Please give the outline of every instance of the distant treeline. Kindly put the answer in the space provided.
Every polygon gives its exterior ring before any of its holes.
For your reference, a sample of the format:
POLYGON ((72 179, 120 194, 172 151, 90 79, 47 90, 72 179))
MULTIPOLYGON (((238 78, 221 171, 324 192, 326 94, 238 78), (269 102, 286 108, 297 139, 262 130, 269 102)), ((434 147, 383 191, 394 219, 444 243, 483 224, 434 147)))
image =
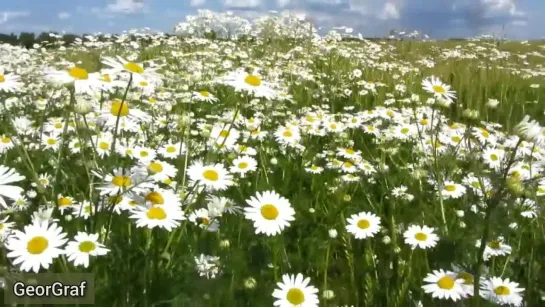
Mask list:
MULTIPOLYGON (((86 41, 85 36, 90 34, 77 35, 73 34, 65 34, 61 35, 55 32, 43 32, 37 35, 31 32, 22 32, 19 34, 4 34, 0 33, 0 44, 5 43, 18 46, 22 46, 28 48, 32 48, 34 44, 40 44, 58 42, 62 41, 62 44, 66 46, 71 45, 79 37, 82 41, 86 41), (51 37, 50 33, 56 34, 51 37)), ((366 40, 375 41, 383 40, 386 38, 376 37, 367 37, 366 40)), ((213 33, 205 36, 208 38, 220 40, 213 33)), ((461 38, 451 38, 450 41, 464 41, 467 39, 461 38)), ((105 40, 105 36, 98 36, 94 35, 94 37, 100 41, 105 40)), ((345 40, 357 40, 354 38, 345 38, 345 40)), ((167 36, 171 36, 171 34, 166 34, 167 36)))
MULTIPOLYGON (((51 43, 58 40, 58 39, 50 36, 49 32, 43 32, 38 35, 34 33, 30 32, 22 32, 18 35, 13 33, 9 34, 4 34, 0 33, 0 43, 5 43, 13 45, 23 46, 27 48, 32 48, 33 44, 47 42, 51 43)), ((83 37, 71 34, 64 34, 62 37, 62 41, 67 45, 73 43, 78 37, 81 38, 83 37)))

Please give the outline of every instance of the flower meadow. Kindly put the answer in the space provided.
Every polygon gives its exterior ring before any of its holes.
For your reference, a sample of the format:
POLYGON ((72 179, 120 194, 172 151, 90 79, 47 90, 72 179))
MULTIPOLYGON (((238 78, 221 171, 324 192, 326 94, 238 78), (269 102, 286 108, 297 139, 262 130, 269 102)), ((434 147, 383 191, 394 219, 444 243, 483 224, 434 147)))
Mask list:
POLYGON ((176 36, 142 30, 118 35, 88 36, 71 46, 39 45, 29 50, 7 45, 0 45, 0 214, 1 270, 5 272, 94 272, 97 305, 110 306, 543 306, 545 302, 545 237, 544 218, 545 184, 545 92, 545 45, 534 42, 512 42, 485 36, 458 42, 431 41, 411 33, 373 41, 350 35, 348 29, 337 29, 321 36, 303 17, 280 13, 249 21, 231 14, 203 12, 176 26, 176 36))

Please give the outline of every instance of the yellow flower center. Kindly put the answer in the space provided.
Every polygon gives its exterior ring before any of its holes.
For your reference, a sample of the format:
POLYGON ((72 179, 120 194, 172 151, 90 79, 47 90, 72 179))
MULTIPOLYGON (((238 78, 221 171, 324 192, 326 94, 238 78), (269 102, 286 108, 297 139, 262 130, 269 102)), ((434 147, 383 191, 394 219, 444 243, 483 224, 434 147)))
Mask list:
POLYGON ((148 85, 148 82, 144 81, 142 81, 138 83, 140 84, 139 85, 144 87, 148 85))
POLYGON ((293 305, 301 305, 305 300, 305 296, 302 290, 301 290, 297 288, 291 288, 288 292, 286 298, 289 303, 293 305))
POLYGON ((105 74, 101 76, 101 80, 105 82, 109 82, 107 83, 111 82, 111 78, 109 74, 105 74))
POLYGON ((71 199, 64 197, 62 197, 58 199, 58 206, 62 206, 61 207, 65 206, 69 206, 73 204, 72 200, 69 200, 71 199))
POLYGON ((29 240, 27 244, 27 250, 30 254, 35 255, 37 255, 43 253, 48 247, 48 241, 45 237, 41 236, 36 236, 29 240))
POLYGON ((113 101, 110 110, 110 114, 112 114, 114 116, 118 116, 123 117, 128 116, 129 112, 129 107, 127 103, 119 100, 115 100, 117 101, 113 101))
POLYGON ((210 225, 210 219, 209 219, 206 217, 201 217, 200 219, 200 223, 206 225, 210 225))
POLYGON ((158 192, 154 191, 146 195, 145 199, 150 202, 154 205, 162 205, 166 202, 165 201, 162 195, 158 192))
POLYGON ((365 229, 369 228, 371 224, 370 223, 369 221, 365 219, 362 219, 357 222, 357 227, 361 229, 365 229))
POLYGON ((128 71, 132 73, 142 74, 144 72, 144 68, 140 65, 136 63, 132 62, 127 62, 123 67, 128 71))
POLYGON ((261 80, 258 76, 252 75, 248 75, 244 80, 245 83, 251 86, 257 87, 261 85, 261 80))
POLYGON ((230 134, 228 130, 223 130, 220 132, 220 136, 224 138, 228 137, 230 134))
POLYGON ((455 280, 452 278, 448 276, 444 276, 438 280, 437 284, 439 288, 447 290, 453 289, 455 285, 455 280))
POLYGON ((109 144, 105 142, 100 142, 99 147, 101 149, 105 150, 109 149, 109 144))
POLYGON ((201 96, 208 98, 210 96, 209 92, 205 91, 200 91, 201 96))
POLYGON ((446 92, 445 88, 444 87, 439 85, 437 85, 433 86, 433 88, 434 92, 438 93, 442 93, 446 92))
POLYGON ((57 130, 58 129, 63 128, 63 127, 62 123, 55 123, 54 126, 57 130))
POLYGON ((445 188, 446 191, 451 192, 456 191, 456 186, 454 185, 446 185, 445 188))
POLYGON ((289 138, 293 136, 292 132, 288 131, 286 131, 282 133, 283 137, 289 138))
POLYGON ((331 125, 330 123, 330 128, 333 129, 337 129, 337 124, 336 123, 332 123, 331 125))
POLYGON ((500 249, 500 242, 498 240, 494 240, 488 243, 488 247, 492 248, 493 249, 500 249))
POLYGON ((266 204, 261 207, 261 213, 264 219, 265 218, 267 220, 274 220, 278 217, 279 213, 278 209, 274 205, 270 204, 266 204))
POLYGON ((520 172, 515 170, 516 171, 514 171, 509 175, 512 176, 513 178, 520 179, 522 176, 520 172))
POLYGON ((165 212, 162 208, 158 207, 153 207, 148 210, 147 214, 146 214, 149 219, 163 220, 166 219, 167 216, 165 212))
POLYGON ((132 183, 130 178, 126 176, 114 176, 112 179, 112 184, 118 187, 127 187, 131 185, 132 183))
POLYGON ((168 153, 172 153, 176 152, 176 148, 173 146, 169 146, 166 148, 166 152, 168 153))
POLYGON ((94 242, 88 241, 84 241, 79 244, 79 250, 84 253, 89 253, 97 248, 94 242))
POLYGON ((419 241, 426 241, 427 237, 428 237, 425 233, 419 232, 414 235, 414 238, 419 241))
POLYGON ((5 76, 4 75, 0 75, 0 83, 6 82, 5 81, 5 76))
POLYGON ((150 173, 155 174, 162 172, 164 170, 162 165, 161 164, 156 162, 153 162, 148 165, 147 169, 150 173))
POLYGON ((426 119, 421 119, 420 122, 421 125, 428 125, 429 121, 426 119))
POLYGON ((407 134, 409 131, 409 129, 407 128, 402 128, 401 131, 402 134, 407 134))
POLYGON ((454 136, 450 139, 453 139, 451 140, 457 143, 459 143, 461 140, 461 138, 457 136, 454 136))
POLYGON ((11 141, 12 140, 8 137, 4 137, 0 139, 0 142, 5 144, 9 144, 11 141))
POLYGON ((205 170, 202 174, 203 178, 210 181, 218 181, 219 179, 219 175, 217 171, 213 170, 205 170))
POLYGON ((77 67, 72 67, 68 72, 71 77, 77 80, 87 80, 88 78, 88 73, 85 69, 77 67))
POLYGON ((123 199, 123 197, 121 196, 112 196, 108 198, 110 204, 119 204, 123 199))
POLYGON ((238 164, 238 168, 241 169, 246 169, 248 167, 248 163, 244 162, 242 162, 238 164))
POLYGON ((510 289, 507 287, 503 286, 499 286, 494 289, 494 293, 497 295, 503 296, 511 294, 510 293, 510 289))
POLYGON ((469 273, 465 272, 461 272, 456 275, 457 279, 463 279, 465 285, 472 285, 474 281, 473 275, 469 273))
POLYGON ((54 139, 48 139, 47 142, 48 145, 55 145, 56 144, 56 140, 54 139))
POLYGON ((354 155, 355 153, 355 151, 351 149, 345 149, 345 153, 347 153, 349 155, 354 155))
POLYGON ((499 159, 497 155, 496 154, 492 154, 491 153, 490 158, 492 161, 497 161, 499 159))

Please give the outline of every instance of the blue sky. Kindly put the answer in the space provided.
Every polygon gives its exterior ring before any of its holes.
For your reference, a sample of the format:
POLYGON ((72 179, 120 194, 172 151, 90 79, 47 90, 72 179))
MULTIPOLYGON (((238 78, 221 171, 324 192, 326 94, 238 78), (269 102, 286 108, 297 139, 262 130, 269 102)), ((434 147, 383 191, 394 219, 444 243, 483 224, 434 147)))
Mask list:
POLYGON ((545 0, 0 0, 0 32, 5 33, 26 31, 37 32, 52 30, 79 34, 100 32, 117 33, 134 28, 150 27, 155 30, 170 32, 176 23, 185 20, 185 15, 195 15, 198 9, 207 9, 220 12, 229 11, 244 15, 255 16, 266 13, 270 10, 282 11, 287 10, 305 14, 322 27, 341 26, 351 27, 365 36, 385 36, 390 29, 418 30, 435 38, 464 37, 487 33, 499 33, 503 31, 509 38, 518 39, 545 38, 545 0))

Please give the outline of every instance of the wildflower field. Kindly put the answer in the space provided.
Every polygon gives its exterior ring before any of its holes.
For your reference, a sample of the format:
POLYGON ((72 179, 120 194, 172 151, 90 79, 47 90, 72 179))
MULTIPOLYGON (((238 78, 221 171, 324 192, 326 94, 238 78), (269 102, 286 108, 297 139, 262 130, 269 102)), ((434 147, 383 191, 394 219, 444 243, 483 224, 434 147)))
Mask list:
POLYGON ((306 22, 291 16, 261 18, 250 25, 231 16, 239 26, 229 39, 201 37, 212 17, 200 16, 177 26, 177 37, 143 31, 97 38, 91 36, 71 46, 36 46, 32 49, 0 45, 0 212, 1 272, 94 272, 97 306, 545 306, 545 163, 545 46, 544 42, 513 42, 484 37, 455 42, 400 36, 382 40, 342 39, 343 33, 333 31, 321 36, 306 22))

